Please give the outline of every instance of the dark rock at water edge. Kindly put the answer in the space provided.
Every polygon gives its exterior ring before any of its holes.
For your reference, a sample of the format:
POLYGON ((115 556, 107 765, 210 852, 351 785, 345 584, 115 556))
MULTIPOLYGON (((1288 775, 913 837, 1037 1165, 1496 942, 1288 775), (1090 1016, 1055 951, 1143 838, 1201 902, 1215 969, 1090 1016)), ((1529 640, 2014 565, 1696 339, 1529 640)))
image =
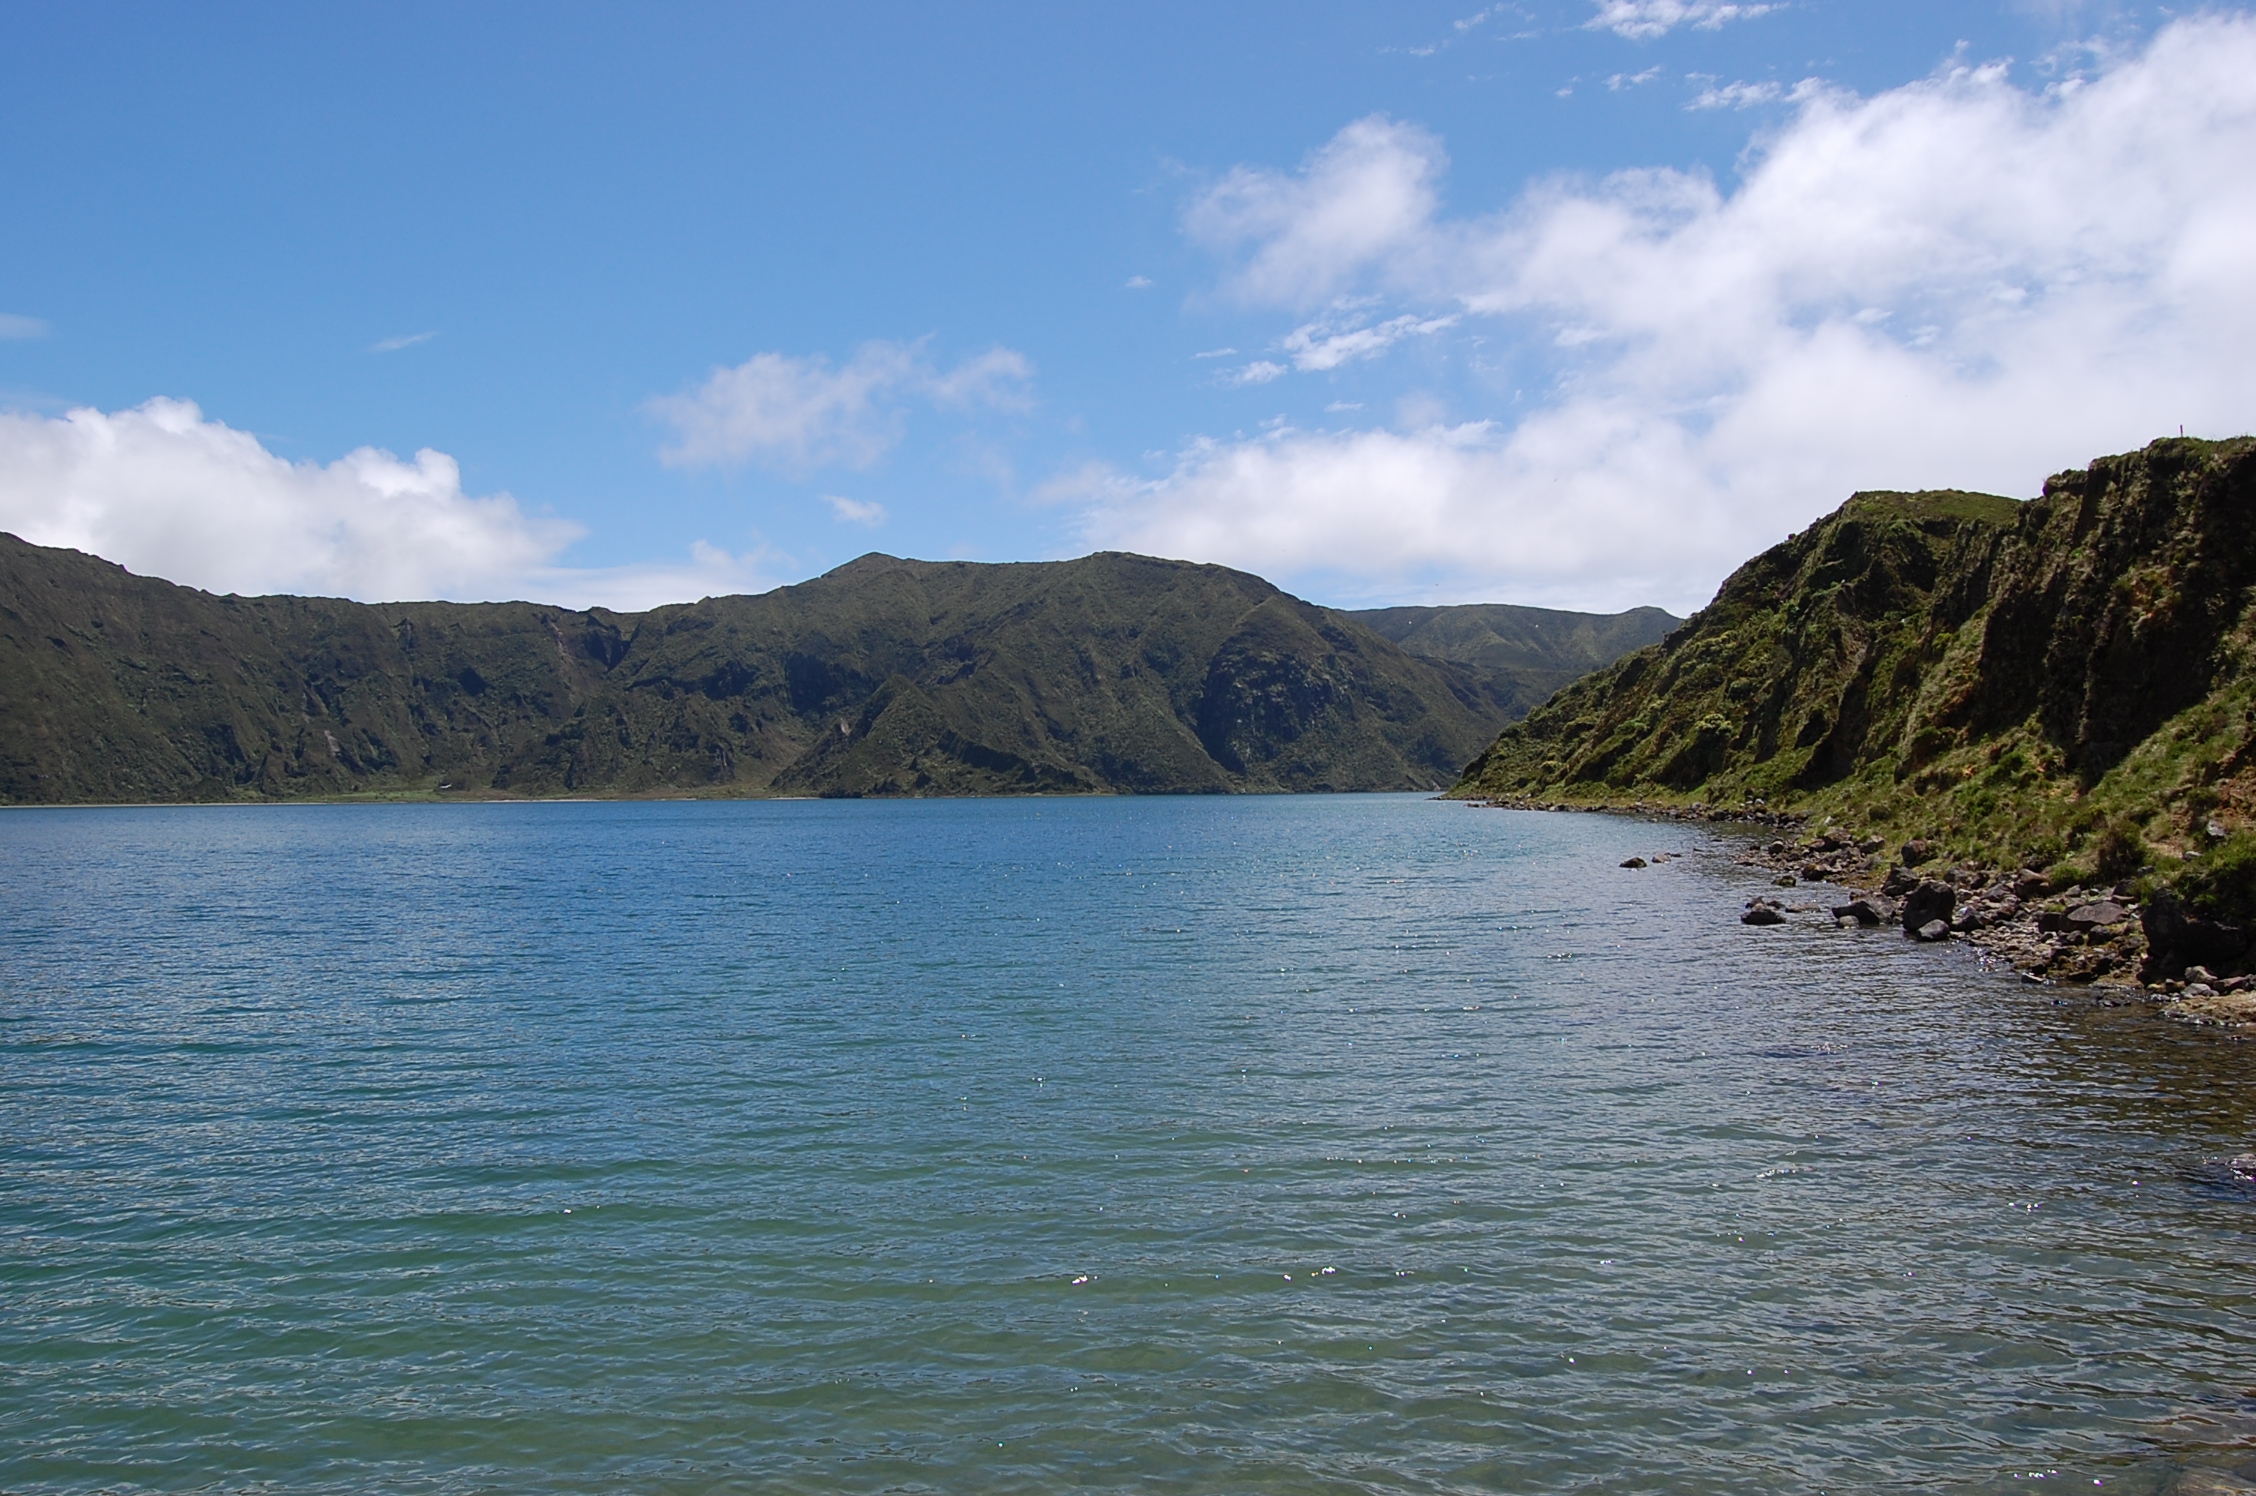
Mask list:
POLYGON ((1927 938, 1922 932, 1929 924, 1940 921, 1947 928, 1956 907, 1957 892, 1951 885, 1930 878, 1919 882, 1903 896, 1899 915, 1907 933, 1927 938))
POLYGON ((2139 973, 2143 981, 2160 982, 2185 978, 2190 967, 2230 968, 2250 952, 2251 941, 2247 929, 2201 917, 2191 912, 2171 890, 2158 890, 2147 902, 2140 919, 2148 951, 2139 973))

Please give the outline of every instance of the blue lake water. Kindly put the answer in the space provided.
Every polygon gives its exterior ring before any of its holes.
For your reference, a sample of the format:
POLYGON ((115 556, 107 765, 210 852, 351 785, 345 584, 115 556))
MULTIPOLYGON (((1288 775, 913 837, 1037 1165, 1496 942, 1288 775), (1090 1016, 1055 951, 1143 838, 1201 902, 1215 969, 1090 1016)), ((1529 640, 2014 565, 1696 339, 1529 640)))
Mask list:
POLYGON ((2252 1048, 1982 971, 1966 951, 1802 923, 1750 930, 1733 917, 1758 882, 1717 832, 1623 819, 1512 813, 1392 796, 854 803, 656 803, 0 812, 0 1491, 1677 1492, 2077 1489, 2220 1491, 2256 1481, 2256 1201, 2221 1162, 2256 1134, 2252 1048))

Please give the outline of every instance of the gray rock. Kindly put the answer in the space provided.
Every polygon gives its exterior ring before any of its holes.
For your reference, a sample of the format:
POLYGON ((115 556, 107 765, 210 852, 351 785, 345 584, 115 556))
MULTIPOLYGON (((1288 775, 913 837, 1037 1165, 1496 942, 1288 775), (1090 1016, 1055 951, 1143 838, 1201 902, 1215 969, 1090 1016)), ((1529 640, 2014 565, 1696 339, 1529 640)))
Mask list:
POLYGON ((1770 905, 1758 903, 1745 911, 1740 918, 1743 924, 1757 926, 1771 926, 1785 923, 1787 917, 1780 910, 1770 905))
POLYGON ((1647 861, 1641 857, 1633 856, 1621 862, 1619 866, 1626 869, 1641 869, 1648 866, 1647 861))
POLYGON ((1852 920, 1861 927, 1877 927, 1885 922, 1883 914, 1869 899, 1860 898, 1843 905, 1833 907, 1831 912, 1836 921, 1852 920))
POLYGON ((1915 867, 1932 859, 1936 850, 1931 843, 1923 839, 1915 839, 1905 843, 1900 854, 1900 861, 1904 867, 1915 867))
POLYGON ((1950 933, 1948 925, 1939 918, 1930 920, 1913 930, 1914 938, 1924 942, 1939 942, 1947 939, 1950 933))
POLYGON ((2070 928, 2089 930, 2094 927, 2119 924, 2130 919, 2130 912, 2122 906, 2110 900, 2082 904, 2070 909, 2065 917, 2070 928))

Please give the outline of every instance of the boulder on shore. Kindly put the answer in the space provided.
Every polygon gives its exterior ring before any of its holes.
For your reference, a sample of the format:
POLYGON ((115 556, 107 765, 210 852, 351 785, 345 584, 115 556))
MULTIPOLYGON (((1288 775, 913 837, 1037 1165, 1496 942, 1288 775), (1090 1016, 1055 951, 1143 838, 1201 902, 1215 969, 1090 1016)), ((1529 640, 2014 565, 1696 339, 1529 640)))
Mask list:
POLYGON ((1902 921, 1907 934, 1922 939, 1932 938, 1921 933, 1929 923, 1941 923, 1947 931, 1957 906, 1957 891, 1949 884, 1935 879, 1927 879, 1920 882, 1903 896, 1902 921))
POLYGON ((2138 976, 2147 983, 2181 978, 2190 966, 2225 967, 2249 952, 2250 934, 2240 927, 2206 919, 2190 912, 2171 889, 2158 889, 2145 905, 2140 920, 2148 950, 2138 976))

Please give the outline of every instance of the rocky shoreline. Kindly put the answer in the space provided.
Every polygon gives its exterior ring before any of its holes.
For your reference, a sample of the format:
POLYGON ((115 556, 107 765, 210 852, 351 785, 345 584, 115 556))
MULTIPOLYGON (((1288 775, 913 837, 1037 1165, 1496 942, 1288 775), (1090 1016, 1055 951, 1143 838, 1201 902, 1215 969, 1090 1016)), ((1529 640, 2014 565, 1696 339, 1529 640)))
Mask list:
MULTIPOLYGON (((2196 918, 2165 888, 2140 899, 2135 884, 2054 887, 2041 870, 1946 863, 1932 846, 1916 837, 1890 850, 1886 838, 1825 826, 1812 832, 1806 816, 1755 805, 1732 808, 1629 803, 1598 805, 1499 797, 1471 800, 1475 807, 1591 812, 1773 828, 1782 834, 1747 847, 1737 861, 1770 872, 1781 895, 1756 895, 1742 909, 1741 922, 1754 927, 1818 918, 1836 927, 1900 927, 1908 938, 1931 943, 1961 941, 2019 971, 2025 982, 2089 987, 2103 1000, 2148 1002, 2178 1021, 2237 1030, 2256 1029, 2256 941, 2249 932, 2196 918), (1849 898, 1809 901, 1818 887, 1846 890, 1849 898)), ((1630 858, 1624 868, 1643 868, 1644 859, 1630 858)))

